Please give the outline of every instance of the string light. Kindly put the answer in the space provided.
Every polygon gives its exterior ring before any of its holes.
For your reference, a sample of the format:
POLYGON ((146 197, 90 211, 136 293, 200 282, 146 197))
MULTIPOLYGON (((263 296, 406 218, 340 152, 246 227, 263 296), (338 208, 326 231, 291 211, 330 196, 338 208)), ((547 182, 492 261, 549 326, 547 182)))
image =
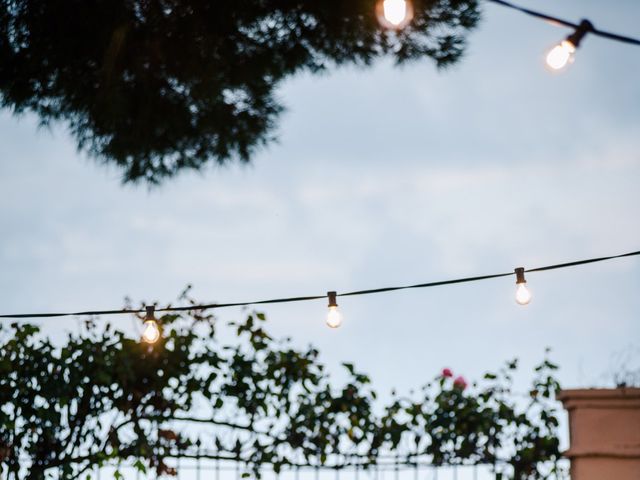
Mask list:
POLYGON ((376 15, 380 24, 384 28, 392 30, 401 30, 409 24, 413 18, 413 6, 410 0, 379 0, 376 4, 376 15))
POLYGON ((143 332, 141 338, 145 343, 153 344, 157 342, 160 337, 160 330, 156 319, 154 314, 155 308, 154 306, 146 306, 146 315, 144 319, 143 332))
MULTIPOLYGON (((584 19, 577 25, 568 21, 516 5, 504 0, 486 0, 493 3, 510 8, 549 22, 574 29, 573 33, 549 51, 546 57, 546 64, 555 71, 561 69, 573 61, 574 54, 587 33, 620 42, 640 46, 640 40, 634 38, 596 29, 589 20, 584 19)), ((383 28, 398 30, 408 25, 413 18, 414 10, 410 0, 378 0, 376 4, 376 15, 383 28)), ((640 251, 623 254, 578 261, 526 270, 521 267, 515 269, 517 290, 516 289, 516 302, 524 306, 531 301, 531 294, 526 286, 524 272, 542 271, 569 267, 619 258, 640 255, 640 251)), ((218 308, 319 300, 325 296, 308 296, 306 297, 294 297, 237 303, 193 305, 186 307, 168 307, 157 310, 162 312, 199 311, 218 308)), ((512 275, 513 273, 496 274, 441 281, 405 286, 381 288, 344 293, 340 296, 362 295, 417 288, 423 288, 484 280, 512 275)), ((130 314, 139 314, 143 310, 122 309, 118 310, 95 310, 64 313, 4 314, 0 318, 48 318, 52 317, 130 314)), ((147 306, 142 336, 143 341, 152 344, 160 339, 160 329, 154 314, 155 310, 154 306, 147 306)), ((338 328, 343 320, 336 301, 337 293, 332 291, 327 293, 329 299, 327 323, 332 328, 338 328)))
MULTIPOLYGON (((90 316, 132 314, 140 314, 146 310, 145 328, 149 320, 148 336, 143 333, 143 340, 146 338, 158 340, 160 335, 160 330, 153 312, 189 312, 234 307, 242 307, 319 300, 329 297, 329 307, 335 307, 337 312, 337 292, 328 292, 327 295, 319 295, 296 297, 288 297, 246 302, 201 304, 177 307, 168 307, 157 309, 150 307, 143 309, 121 309, 80 311, 59 313, 37 313, 1 314, 0 318, 24 319, 29 318, 45 318, 75 316, 90 316)), ((528 269, 520 268, 510 272, 446 280, 410 285, 387 287, 341 293, 340 297, 351 296, 368 295, 410 289, 415 289, 474 282, 516 275, 516 285, 524 284, 524 272, 540 272, 559 269, 563 269, 593 263, 635 256, 640 256, 640 250, 627 253, 586 259, 528 269)))
MULTIPOLYGON (((588 20, 582 20, 579 24, 541 12, 517 5, 506 0, 486 0, 489 2, 518 11, 561 27, 566 27, 574 30, 573 34, 552 49, 547 56, 547 62, 551 68, 556 69, 561 68, 571 61, 571 57, 587 32, 600 37, 619 42, 640 46, 640 39, 598 29, 588 20), (560 65, 559 67, 551 65, 560 65)), ((399 30, 407 26, 414 17, 414 9, 411 0, 377 0, 375 8, 376 15, 381 26, 386 29, 399 30)))
POLYGON ((584 19, 578 24, 540 12, 516 5, 506 0, 486 0, 492 3, 516 10, 526 14, 553 24, 557 26, 572 28, 574 32, 565 39, 551 49, 546 56, 546 65, 552 70, 556 71, 564 68, 574 60, 574 55, 581 41, 587 33, 611 40, 633 45, 640 46, 640 39, 630 37, 598 29, 588 20, 584 19))
POLYGON ((327 294, 329 303, 328 304, 328 312, 326 322, 329 327, 333 328, 337 328, 341 326, 343 318, 341 313, 338 308, 338 305, 336 300, 337 294, 335 291, 328 291, 327 294))
POLYGON ((546 62, 549 67, 554 70, 560 70, 574 61, 574 55, 582 40, 587 33, 593 30, 593 25, 587 20, 582 20, 582 21, 576 30, 564 40, 550 50, 546 57, 546 62))
POLYGON ((531 300, 532 296, 530 292, 526 286, 525 274, 525 270, 523 267, 515 268, 516 280, 516 294, 515 298, 517 303, 521 305, 527 305, 531 300))

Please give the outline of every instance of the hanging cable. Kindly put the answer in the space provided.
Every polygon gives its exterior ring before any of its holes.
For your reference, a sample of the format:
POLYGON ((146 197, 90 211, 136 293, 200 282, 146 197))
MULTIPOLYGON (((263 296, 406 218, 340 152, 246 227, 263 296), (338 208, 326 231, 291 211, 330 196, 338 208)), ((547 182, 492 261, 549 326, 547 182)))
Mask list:
MULTIPOLYGON (((524 7, 512 3, 504 0, 487 0, 487 1, 509 8, 513 9, 534 17, 562 26, 567 27, 576 31, 580 30, 581 26, 585 22, 584 20, 579 24, 524 7)), ((624 43, 640 46, 640 39, 635 38, 601 30, 596 28, 587 19, 588 25, 586 32, 597 36, 624 43)))
MULTIPOLYGON (((329 298, 330 302, 329 307, 337 306, 336 297, 367 295, 402 290, 424 288, 473 282, 516 275, 519 281, 518 272, 520 268, 512 272, 494 274, 454 279, 411 285, 379 288, 341 293, 329 292, 329 294, 320 295, 280 298, 256 301, 229 303, 218 303, 194 305, 175 307, 156 308, 150 312, 159 312, 200 311, 212 309, 285 303, 309 301, 329 298)), ((44 318, 70 316, 88 316, 109 315, 150 313, 146 307, 141 309, 95 310, 55 313, 2 314, 0 318, 24 319, 29 318, 44 318)), ((567 268, 599 262, 640 255, 640 250, 622 254, 581 260, 522 270, 522 280, 524 280, 524 272, 530 273, 567 268)))

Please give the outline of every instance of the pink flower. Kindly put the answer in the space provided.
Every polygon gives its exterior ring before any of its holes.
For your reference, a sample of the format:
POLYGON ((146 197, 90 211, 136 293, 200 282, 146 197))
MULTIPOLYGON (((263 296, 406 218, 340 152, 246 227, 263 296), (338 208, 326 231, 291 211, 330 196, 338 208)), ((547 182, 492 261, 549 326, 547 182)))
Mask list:
POLYGON ((453 377, 453 372, 448 368, 444 368, 442 371, 442 376, 446 378, 448 378, 453 377))
POLYGON ((454 387, 460 388, 460 389, 464 390, 467 386, 468 385, 466 381, 463 376, 458 376, 454 381, 454 387))

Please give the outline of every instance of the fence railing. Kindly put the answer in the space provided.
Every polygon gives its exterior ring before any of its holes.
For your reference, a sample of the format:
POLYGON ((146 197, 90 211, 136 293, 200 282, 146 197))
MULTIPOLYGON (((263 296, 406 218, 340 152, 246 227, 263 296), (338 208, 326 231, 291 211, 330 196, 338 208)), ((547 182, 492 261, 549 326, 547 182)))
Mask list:
MULTIPOLYGON (((261 467, 259 476, 261 480, 506 480, 512 478, 508 465, 504 464, 488 465, 489 464, 436 466, 423 459, 409 462, 398 459, 375 464, 350 464, 313 466, 309 465, 286 466, 276 473, 271 465, 261 467)), ((167 470, 162 474, 152 469, 143 472, 132 463, 113 464, 86 470, 81 473, 76 472, 70 476, 54 469, 46 470, 45 479, 53 480, 132 480, 174 479, 179 480, 240 480, 257 478, 256 474, 242 461, 213 459, 201 457, 166 459, 167 470)), ((551 475, 549 471, 542 478, 553 480, 565 480, 569 478, 569 459, 563 459, 557 465, 559 474, 551 475)), ((6 472, 0 467, 0 480, 6 480, 6 472)), ((18 474, 18 478, 27 479, 25 470, 18 474)), ((28 460, 21 467, 27 468, 28 460)))
MULTIPOLYGON (((264 480, 494 480, 501 477, 496 475, 494 467, 490 465, 435 466, 426 464, 390 464, 363 466, 325 467, 302 466, 298 467, 284 467, 278 474, 268 467, 261 469, 260 478, 264 480)), ((195 460, 176 460, 169 465, 174 468, 176 474, 173 478, 177 480, 238 480, 255 478, 254 474, 246 469, 242 463, 224 461, 197 459, 195 460)), ((156 473, 151 471, 144 473, 129 465, 124 465, 118 468, 114 466, 97 469, 89 475, 92 480, 110 480, 116 478, 117 472, 126 480, 143 480, 157 478, 156 473)))

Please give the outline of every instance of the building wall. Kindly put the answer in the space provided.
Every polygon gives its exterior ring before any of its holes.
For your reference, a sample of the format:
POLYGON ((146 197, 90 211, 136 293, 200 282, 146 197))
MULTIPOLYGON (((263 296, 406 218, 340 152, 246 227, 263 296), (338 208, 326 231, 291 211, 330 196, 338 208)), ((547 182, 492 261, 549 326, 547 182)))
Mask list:
POLYGON ((564 390, 559 397, 569 413, 570 435, 570 448, 565 454, 571 461, 571 480, 640 480, 640 388, 621 388, 619 389, 594 389, 564 390))

